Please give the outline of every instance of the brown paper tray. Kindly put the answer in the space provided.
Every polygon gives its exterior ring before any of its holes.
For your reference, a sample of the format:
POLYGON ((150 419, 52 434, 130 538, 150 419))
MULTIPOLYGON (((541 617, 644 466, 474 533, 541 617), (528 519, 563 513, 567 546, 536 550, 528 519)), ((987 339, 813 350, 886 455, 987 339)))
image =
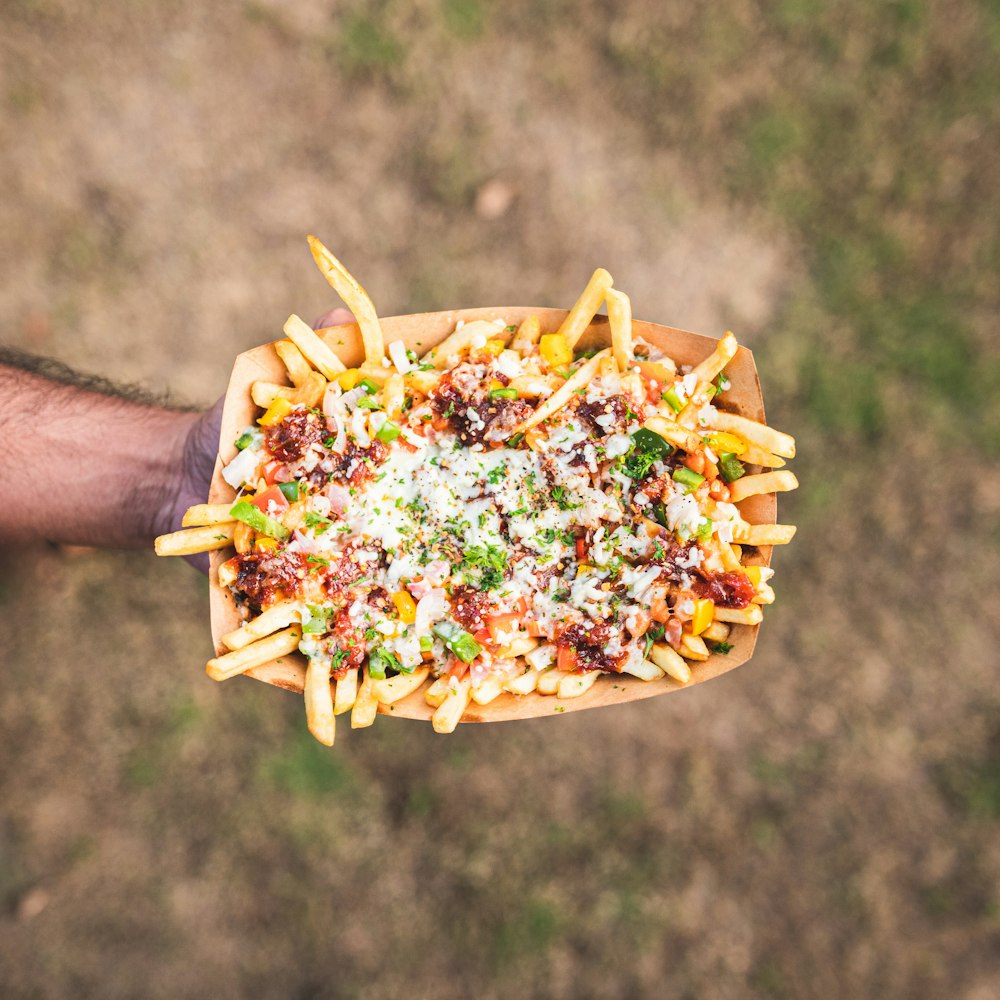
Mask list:
MULTIPOLYGON (((712 679, 745 663, 753 654, 759 626, 733 625, 730 640, 734 648, 726 655, 714 654, 705 662, 689 661, 693 679, 685 686, 666 677, 649 683, 629 676, 602 676, 587 694, 564 701, 553 696, 504 694, 485 707, 470 702, 461 722, 492 722, 552 715, 557 708, 567 712, 626 703, 671 692, 712 679)), ((250 384, 259 379, 287 384, 285 369, 270 343, 237 356, 225 399, 219 450, 209 497, 211 503, 231 502, 236 492, 222 479, 221 468, 237 454, 233 443, 243 428, 254 422, 258 412, 250 397, 250 384)), ((543 330, 555 331, 566 315, 566 310, 512 306, 487 307, 381 318, 386 343, 399 339, 418 353, 425 352, 454 330, 457 320, 502 319, 515 324, 530 315, 538 315, 543 330)), ((634 334, 660 347, 679 364, 696 364, 710 354, 716 343, 713 338, 648 322, 633 321, 634 334)), ((751 351, 741 347, 725 369, 733 386, 727 394, 727 408, 761 422, 765 416, 758 375, 751 351)), ((242 620, 229 591, 218 584, 217 570, 229 555, 225 550, 211 553, 211 628, 217 654, 226 652, 220 637, 238 627, 242 620)), ((248 671, 249 677, 301 694, 304 686, 305 659, 294 653, 248 671)), ((355 323, 324 330, 324 337, 350 368, 363 360, 360 333, 355 323)), ((422 689, 391 706, 380 706, 380 712, 402 718, 429 719, 434 710, 425 703, 422 689)), ((773 494, 748 499, 740 505, 742 516, 750 523, 776 523, 776 502, 773 494)), ((580 345, 611 343, 606 316, 596 316, 580 345)), ((770 564, 771 547, 761 547, 752 562, 763 565, 770 564)))

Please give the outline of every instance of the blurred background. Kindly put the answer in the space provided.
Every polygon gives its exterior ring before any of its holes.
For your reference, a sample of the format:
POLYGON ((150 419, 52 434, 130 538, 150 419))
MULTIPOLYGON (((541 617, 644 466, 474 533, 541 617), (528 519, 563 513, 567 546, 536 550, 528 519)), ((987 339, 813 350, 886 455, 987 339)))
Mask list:
POLYGON ((569 3, 565 0, 386 0, 375 2, 4 0, 0 12, 0 336, 4 342, 205 406, 224 391, 234 354, 275 336, 291 310, 311 319, 335 304, 303 241, 319 234, 363 281, 383 314, 482 304, 570 305, 595 265, 609 268, 639 317, 717 335, 729 327, 756 352, 771 423, 798 436, 800 492, 781 500, 781 519, 801 526, 793 545, 776 553, 778 604, 769 611, 752 664, 690 692, 608 711, 434 735, 428 725, 384 719, 324 750, 306 734, 301 700, 248 681, 210 684, 207 583, 186 565, 143 554, 32 549, 0 553, 0 991, 5 997, 714 998, 949 997, 986 1000, 1000 995, 1000 830, 998 266, 1000 262, 1000 7, 992 0, 569 3))

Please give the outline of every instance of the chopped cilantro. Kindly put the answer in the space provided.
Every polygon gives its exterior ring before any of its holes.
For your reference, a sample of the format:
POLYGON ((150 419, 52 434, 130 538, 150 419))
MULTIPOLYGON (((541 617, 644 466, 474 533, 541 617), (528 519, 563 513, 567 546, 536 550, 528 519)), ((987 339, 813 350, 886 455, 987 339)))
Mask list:
POLYGON ((711 652, 726 655, 732 650, 733 646, 732 644, 723 641, 717 642, 708 641, 706 644, 711 652))
POLYGON ((308 528, 315 528, 318 536, 333 526, 333 521, 321 515, 311 512, 306 512, 304 519, 304 525, 308 528))
POLYGON ((506 463, 500 463, 489 471, 487 478, 489 483, 496 484, 507 475, 507 467, 506 463))
POLYGON ((478 587, 482 590, 493 590, 503 582, 504 574, 507 563, 507 555, 503 549, 495 545, 480 546, 470 546, 465 552, 461 566, 462 570, 467 574, 471 571, 479 571, 478 587))

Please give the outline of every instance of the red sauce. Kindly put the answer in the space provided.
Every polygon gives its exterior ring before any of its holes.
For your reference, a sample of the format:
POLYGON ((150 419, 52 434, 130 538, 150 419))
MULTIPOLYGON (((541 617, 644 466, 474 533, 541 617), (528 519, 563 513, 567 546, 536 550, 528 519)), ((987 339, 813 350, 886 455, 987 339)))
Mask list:
POLYGON ((344 651, 347 655, 333 676, 342 677, 347 670, 360 666, 365 654, 367 646, 363 632, 352 623, 348 610, 344 607, 333 620, 330 632, 331 645, 338 650, 344 651))
POLYGON ((751 602, 756 592, 754 585, 745 574, 737 572, 714 572, 697 569, 692 572, 692 589, 698 597, 712 599, 717 606, 731 608, 746 608, 751 602))
POLYGON ((485 619, 491 610, 491 601, 487 593, 466 585, 462 585, 455 588, 452 594, 452 612, 455 619, 468 631, 474 634, 485 627, 485 619))
POLYGON ((556 645, 573 649, 576 654, 579 667, 584 670, 600 670, 621 673, 621 665, 627 654, 623 653, 616 656, 609 654, 606 648, 612 637, 612 628, 607 622, 596 622, 588 619, 582 622, 569 625, 558 636, 556 645))
POLYGON ((329 435, 322 417, 311 410, 294 410, 277 423, 265 429, 264 438, 266 446, 273 456, 283 463, 292 463, 301 458, 312 444, 320 442, 329 435))
POLYGON ((618 395, 596 402, 581 402, 576 409, 576 413, 590 427, 593 434, 599 437, 603 437, 611 434, 624 433, 627 423, 627 415, 629 406, 624 396, 618 395), (613 422, 607 421, 607 428, 597 421, 598 417, 604 418, 608 415, 613 416, 613 422))
POLYGON ((489 382, 495 379, 505 385, 510 380, 500 373, 493 372, 484 380, 480 378, 471 365, 461 365, 444 374, 429 398, 434 412, 444 419, 464 444, 488 442, 500 443, 510 436, 514 427, 532 412, 532 406, 523 400, 502 398, 492 399, 489 394, 489 382), (475 419, 469 416, 471 410, 475 415, 475 419))
POLYGON ((273 553, 252 552, 237 556, 238 565, 236 581, 233 586, 238 600, 245 601, 255 613, 280 599, 295 599, 300 583, 306 576, 311 568, 304 553, 282 551, 273 553))

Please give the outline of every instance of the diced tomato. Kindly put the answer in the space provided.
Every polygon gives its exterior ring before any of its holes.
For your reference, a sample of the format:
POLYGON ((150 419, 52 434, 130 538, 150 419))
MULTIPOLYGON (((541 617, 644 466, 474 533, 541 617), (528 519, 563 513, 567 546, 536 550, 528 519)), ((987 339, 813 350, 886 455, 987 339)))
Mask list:
POLYGON ((265 514, 271 514, 271 503, 275 504, 278 512, 282 511, 289 507, 289 503, 277 485, 272 485, 262 493, 249 499, 250 503, 255 506, 265 514))
POLYGON ((510 640, 500 636, 504 633, 508 636, 513 632, 517 631, 522 615, 517 613, 507 613, 488 617, 487 626, 491 642, 498 643, 510 640))
POLYGON ((664 623, 670 618, 670 612, 664 597, 657 596, 652 600, 650 615, 653 621, 664 623))
POLYGON ((271 485, 278 482, 284 482, 288 481, 292 478, 287 466, 280 462, 272 460, 264 465, 263 470, 264 478, 267 484, 271 485))
POLYGON ((586 539, 582 536, 576 538, 576 557, 578 561, 582 562, 586 560, 587 551, 586 546, 586 539))
POLYGON ((449 669, 449 675, 460 679, 468 672, 470 665, 456 658, 449 669))
POLYGON ((635 623, 634 628, 629 630, 634 639, 645 634, 649 627, 651 620, 651 616, 646 612, 637 609, 633 612, 635 623))
POLYGON ((520 596, 515 603, 515 610, 522 616, 526 615, 528 611, 528 604, 525 596, 520 596))
POLYGON ((706 459, 703 453, 698 452, 687 455, 684 460, 684 465, 689 469, 701 475, 705 473, 705 467, 706 459))
POLYGON ((473 635, 474 639, 481 644, 485 643, 489 644, 493 642, 493 638, 491 630, 487 627, 477 630, 473 635))
POLYGON ((556 665, 558 670, 568 672, 576 670, 578 659, 576 651, 571 646, 559 646, 556 665))
POLYGON ((523 623, 528 635, 537 638, 545 635, 540 623, 534 620, 529 620, 523 623))

